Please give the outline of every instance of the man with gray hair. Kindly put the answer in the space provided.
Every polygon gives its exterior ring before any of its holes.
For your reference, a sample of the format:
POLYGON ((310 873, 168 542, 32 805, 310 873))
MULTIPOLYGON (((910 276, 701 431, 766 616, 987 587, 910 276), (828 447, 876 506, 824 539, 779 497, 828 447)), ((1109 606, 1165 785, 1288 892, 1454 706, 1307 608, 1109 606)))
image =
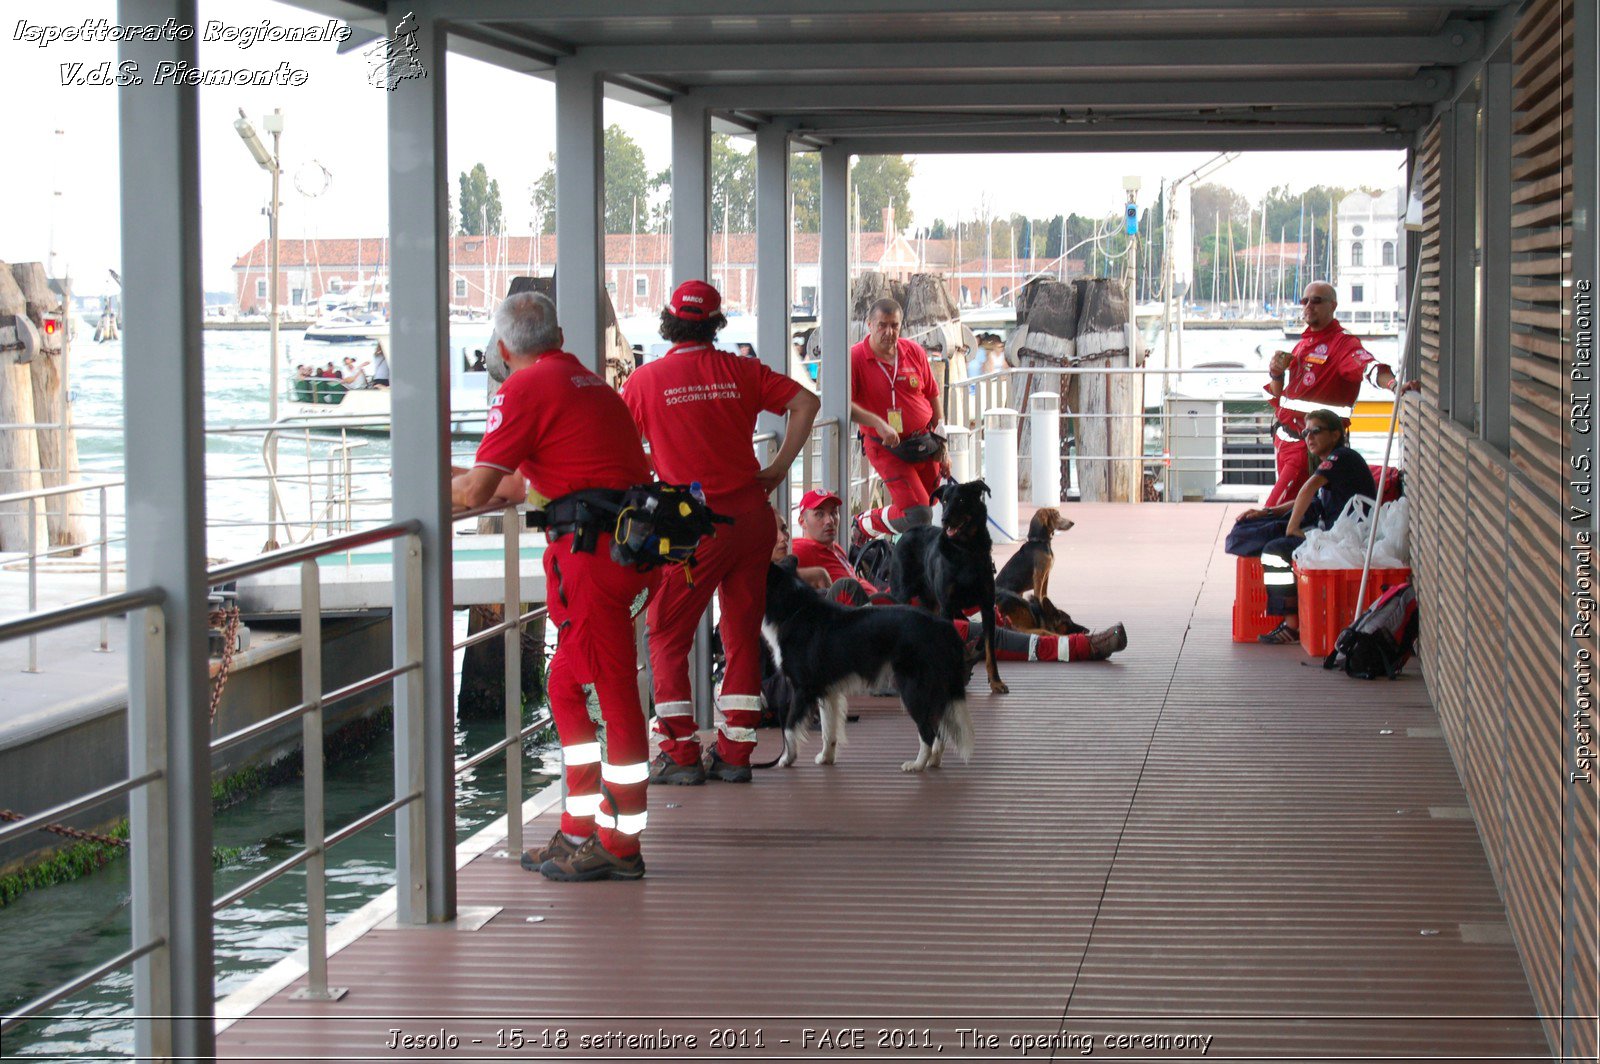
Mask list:
POLYGON ((589 506, 651 479, 650 468, 628 409, 606 381, 563 350, 554 304, 544 295, 525 291, 504 299, 495 313, 495 351, 510 373, 494 398, 473 468, 452 481, 452 502, 458 510, 483 506, 511 474, 521 473, 546 503, 548 545, 543 558, 549 615, 558 627, 559 643, 547 677, 547 694, 562 747, 567 793, 559 830, 543 848, 523 853, 522 866, 555 880, 639 879, 645 874, 639 839, 645 826, 649 744, 637 686, 631 606, 641 591, 654 588, 655 576, 611 560, 612 531, 589 506), (594 685, 607 732, 603 751, 585 702, 584 684, 594 685))
POLYGON ((936 431, 941 427, 943 412, 940 391, 925 349, 914 341, 901 337, 902 309, 896 300, 885 298, 875 302, 867 314, 867 336, 851 348, 851 421, 862 426, 862 438, 867 460, 882 479, 890 499, 890 505, 864 512, 856 517, 853 539, 856 545, 872 538, 886 538, 932 521, 932 496, 950 466, 936 431))

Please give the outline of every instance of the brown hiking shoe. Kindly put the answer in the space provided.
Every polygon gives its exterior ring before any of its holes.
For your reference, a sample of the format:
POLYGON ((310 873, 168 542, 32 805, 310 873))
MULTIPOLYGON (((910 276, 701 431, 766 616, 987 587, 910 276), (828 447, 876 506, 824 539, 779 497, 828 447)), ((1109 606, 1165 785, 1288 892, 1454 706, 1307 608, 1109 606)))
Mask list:
POLYGON ((751 783, 753 778, 752 770, 749 765, 735 765, 721 758, 716 747, 711 746, 705 772, 707 778, 734 783, 751 783))
POLYGON ((637 880, 645 876, 645 865, 640 854, 623 857, 612 854, 598 841, 598 837, 589 837, 570 854, 548 860, 539 866, 539 872, 548 879, 566 882, 580 882, 610 879, 637 880))
POLYGON ((1088 635, 1090 650, 1090 660, 1105 660, 1115 653, 1125 649, 1127 645, 1127 637, 1124 625, 1119 623, 1111 627, 1088 635))
POLYGON ((523 852, 520 859, 521 866, 530 871, 537 871, 544 862, 555 858, 571 856, 581 845, 570 841, 564 832, 558 829, 544 846, 536 850, 530 849, 523 852))
POLYGON ((690 764, 679 764, 667 753, 663 751, 651 762, 649 781, 651 785, 671 784, 680 785, 698 785, 706 782, 706 770, 698 758, 690 764))

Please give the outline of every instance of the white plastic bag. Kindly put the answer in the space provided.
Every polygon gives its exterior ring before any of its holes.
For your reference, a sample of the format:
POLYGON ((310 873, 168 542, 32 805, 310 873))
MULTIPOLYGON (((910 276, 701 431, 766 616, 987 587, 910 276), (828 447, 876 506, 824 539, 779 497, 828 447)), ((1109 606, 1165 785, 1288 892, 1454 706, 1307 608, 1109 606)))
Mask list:
POLYGON ((1409 506, 1408 499, 1403 498, 1386 504, 1380 509, 1378 518, 1377 541, 1374 550, 1373 568, 1380 567, 1378 560, 1380 552, 1390 564, 1381 567, 1409 567, 1409 506))
POLYGON ((1354 496, 1349 500, 1332 526, 1325 530, 1311 529, 1306 530, 1306 540, 1295 552, 1293 558, 1295 566, 1300 569, 1359 569, 1363 564, 1373 500, 1364 496, 1354 496))

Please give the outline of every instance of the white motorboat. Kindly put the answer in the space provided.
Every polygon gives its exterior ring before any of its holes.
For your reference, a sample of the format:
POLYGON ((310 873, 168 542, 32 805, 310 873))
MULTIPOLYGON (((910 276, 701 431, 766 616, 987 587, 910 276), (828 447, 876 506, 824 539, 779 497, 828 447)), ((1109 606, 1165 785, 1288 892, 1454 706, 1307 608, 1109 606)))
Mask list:
POLYGON ((305 330, 303 340, 310 342, 337 343, 387 341, 389 334, 389 323, 386 315, 380 312, 344 309, 322 316, 305 330))
MULTIPOLYGON (((297 420, 341 418, 388 418, 390 411, 390 390, 382 387, 347 387, 342 381, 330 378, 298 377, 292 368, 281 409, 284 417, 297 420)), ((491 321, 451 322, 451 406, 453 411, 480 411, 487 408, 489 380, 482 357, 492 331, 491 321)), ((371 373, 371 355, 355 356, 364 373, 371 373)), ((387 322, 383 322, 383 331, 375 342, 387 341, 387 322)), ((387 432, 387 425, 374 426, 373 431, 387 432)))

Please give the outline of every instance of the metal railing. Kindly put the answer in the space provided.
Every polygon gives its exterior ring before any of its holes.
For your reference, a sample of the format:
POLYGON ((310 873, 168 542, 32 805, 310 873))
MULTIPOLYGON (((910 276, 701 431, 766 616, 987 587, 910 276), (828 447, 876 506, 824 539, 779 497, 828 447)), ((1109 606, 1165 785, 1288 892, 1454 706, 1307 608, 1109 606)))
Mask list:
MULTIPOLYGON (((102 599, 109 594, 109 549, 110 543, 108 489, 122 486, 125 482, 119 479, 92 483, 68 485, 0 496, 0 507, 23 505, 26 511, 27 614, 36 614, 39 608, 38 593, 39 561, 57 554, 75 555, 90 547, 98 547, 99 595, 102 599), (81 492, 96 492, 98 499, 98 538, 87 543, 62 546, 38 550, 38 528, 41 518, 40 505, 48 498, 60 498, 81 492)), ((38 634, 33 633, 28 636, 28 664, 24 672, 39 673, 38 634)), ((98 652, 109 652, 109 614, 100 614, 98 652)))
MULTIPOLYGON (((295 868, 306 866, 308 986, 296 995, 311 1000, 338 1000, 346 990, 327 986, 326 851, 422 797, 420 789, 396 795, 387 803, 329 834, 325 825, 323 726, 325 707, 374 689, 422 667, 420 654, 330 692, 323 691, 320 557, 378 543, 400 540, 412 564, 404 567, 409 590, 404 599, 415 609, 420 605, 420 523, 412 521, 344 535, 275 552, 211 570, 207 579, 213 587, 297 564, 300 569, 300 650, 301 702, 249 727, 212 741, 212 756, 297 719, 301 722, 303 781, 303 845, 299 852, 269 868, 213 901, 214 913, 230 907, 295 868)), ((397 713, 394 727, 404 726, 397 713)))
POLYGON ((503 592, 502 621, 453 644, 453 650, 460 651, 499 636, 504 640, 504 737, 455 766, 457 778, 503 751, 505 757, 506 857, 516 859, 524 848, 521 811, 523 802, 522 742, 550 725, 554 721, 548 709, 529 724, 523 725, 521 632, 525 625, 548 617, 548 610, 544 605, 523 613, 520 555, 521 515, 518 505, 492 504, 453 515, 455 521, 502 513, 503 592))
MULTIPOLYGON (((164 812, 166 804, 166 741, 163 711, 166 694, 164 594, 156 588, 105 596, 0 623, 0 642, 37 635, 52 630, 112 616, 137 616, 145 631, 144 705, 157 708, 146 721, 128 723, 128 777, 0 827, 0 845, 67 818, 141 792, 148 794, 147 819, 164 812)), ((167 947, 165 935, 145 933, 148 929, 165 925, 153 915, 166 901, 162 878, 143 864, 131 877, 134 940, 130 948, 0 1016, 0 1037, 74 993, 167 947)))

